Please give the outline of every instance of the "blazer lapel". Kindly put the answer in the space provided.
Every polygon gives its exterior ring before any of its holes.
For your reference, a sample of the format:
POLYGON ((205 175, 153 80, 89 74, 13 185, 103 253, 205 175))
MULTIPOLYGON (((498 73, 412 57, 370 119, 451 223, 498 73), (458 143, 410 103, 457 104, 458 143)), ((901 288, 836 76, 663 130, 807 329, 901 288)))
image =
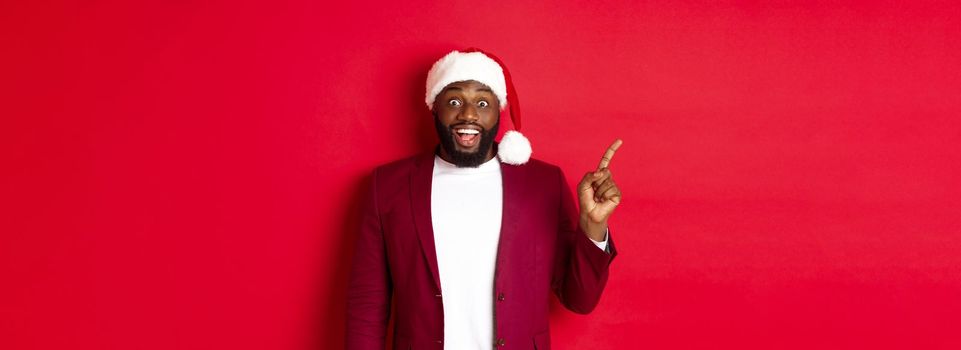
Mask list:
POLYGON ((518 222, 520 219, 520 206, 522 205, 518 197, 522 189, 521 182, 522 180, 519 166, 510 165, 500 162, 502 178, 502 219, 495 269, 495 285, 497 282, 497 278, 502 267, 507 266, 511 266, 510 261, 512 244, 516 234, 516 228, 519 227, 518 222))
POLYGON ((434 160, 434 154, 430 152, 418 157, 415 163, 416 167, 410 176, 410 197, 415 226, 425 259, 430 270, 437 291, 441 291, 432 224, 431 207, 431 199, 432 179, 434 160))
MULTIPOLYGON (((421 155, 415 163, 416 169, 410 174, 410 195, 414 221, 418 238, 437 290, 441 291, 433 231, 431 211, 431 196, 434 159, 434 152, 421 155)), ((521 167, 500 163, 502 178, 502 220, 495 269, 495 281, 501 266, 509 266, 510 252, 520 216, 522 204, 518 197, 523 190, 521 167)))

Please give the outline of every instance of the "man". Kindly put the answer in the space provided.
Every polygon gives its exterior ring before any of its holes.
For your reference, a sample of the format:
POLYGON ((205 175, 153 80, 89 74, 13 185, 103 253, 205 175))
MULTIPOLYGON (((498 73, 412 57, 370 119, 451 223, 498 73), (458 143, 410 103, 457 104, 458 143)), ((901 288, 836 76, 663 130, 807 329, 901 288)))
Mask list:
POLYGON ((384 349, 392 298, 394 302, 394 349, 492 349, 496 347, 524 349, 550 349, 548 300, 552 291, 566 308, 585 315, 594 309, 606 284, 609 264, 617 254, 606 223, 622 198, 607 166, 622 141, 618 140, 604 154, 596 171, 587 172, 578 185, 579 216, 564 175, 558 167, 532 158, 530 143, 518 131, 510 130, 496 143, 501 111, 509 109, 514 128, 520 129, 520 109, 506 68, 497 58, 475 49, 452 52, 435 63, 428 75, 426 101, 433 116, 440 144, 434 151, 377 167, 364 203, 362 227, 358 237, 348 293, 347 349, 384 349))

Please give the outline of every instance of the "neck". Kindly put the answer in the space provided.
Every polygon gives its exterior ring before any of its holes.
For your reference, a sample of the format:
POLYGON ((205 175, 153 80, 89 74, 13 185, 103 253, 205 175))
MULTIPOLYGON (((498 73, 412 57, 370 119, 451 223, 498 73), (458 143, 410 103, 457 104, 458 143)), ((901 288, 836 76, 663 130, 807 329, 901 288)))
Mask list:
MULTIPOLYGON (((450 163, 455 163, 445 149, 438 144, 437 149, 439 151, 435 152, 444 160, 450 163)), ((496 143, 493 143, 491 147, 488 148, 486 155, 484 159, 484 162, 490 161, 496 154, 496 143)))

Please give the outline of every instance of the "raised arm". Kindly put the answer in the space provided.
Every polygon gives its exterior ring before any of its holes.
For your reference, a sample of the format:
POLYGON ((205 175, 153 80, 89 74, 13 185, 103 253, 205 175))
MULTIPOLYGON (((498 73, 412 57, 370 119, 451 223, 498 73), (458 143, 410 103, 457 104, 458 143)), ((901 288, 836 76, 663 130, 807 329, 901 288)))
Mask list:
MULTIPOLYGON (((561 202, 558 215, 560 232, 558 237, 552 287, 554 292, 565 307, 574 312, 584 314, 591 312, 598 303, 608 278, 608 267, 617 253, 614 243, 612 230, 607 227, 607 220, 613 207, 604 215, 600 215, 597 223, 601 224, 598 241, 603 240, 604 232, 608 233, 608 252, 598 249, 585 232, 585 220, 592 220, 588 216, 591 209, 582 204, 579 214, 574 202, 574 198, 562 171, 558 170, 558 184, 561 195, 561 202)), ((580 190, 582 198, 593 199, 596 192, 600 195, 609 192, 610 186, 601 191, 597 191, 590 181, 586 185, 591 188, 590 192, 580 190)), ((584 177, 588 179, 604 179, 590 172, 584 177)), ((595 208, 595 213, 602 214, 599 208, 595 208)), ((583 188, 584 180, 579 188, 583 188)), ((598 185, 605 183, 601 181, 598 185)))

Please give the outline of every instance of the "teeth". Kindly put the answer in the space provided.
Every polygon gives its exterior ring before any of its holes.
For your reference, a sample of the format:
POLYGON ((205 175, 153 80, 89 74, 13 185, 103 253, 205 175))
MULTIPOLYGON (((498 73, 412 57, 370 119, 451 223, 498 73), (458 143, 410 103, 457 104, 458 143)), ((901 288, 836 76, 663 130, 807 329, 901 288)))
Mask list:
POLYGON ((455 132, 462 134, 479 134, 479 131, 471 129, 459 129, 455 132))

